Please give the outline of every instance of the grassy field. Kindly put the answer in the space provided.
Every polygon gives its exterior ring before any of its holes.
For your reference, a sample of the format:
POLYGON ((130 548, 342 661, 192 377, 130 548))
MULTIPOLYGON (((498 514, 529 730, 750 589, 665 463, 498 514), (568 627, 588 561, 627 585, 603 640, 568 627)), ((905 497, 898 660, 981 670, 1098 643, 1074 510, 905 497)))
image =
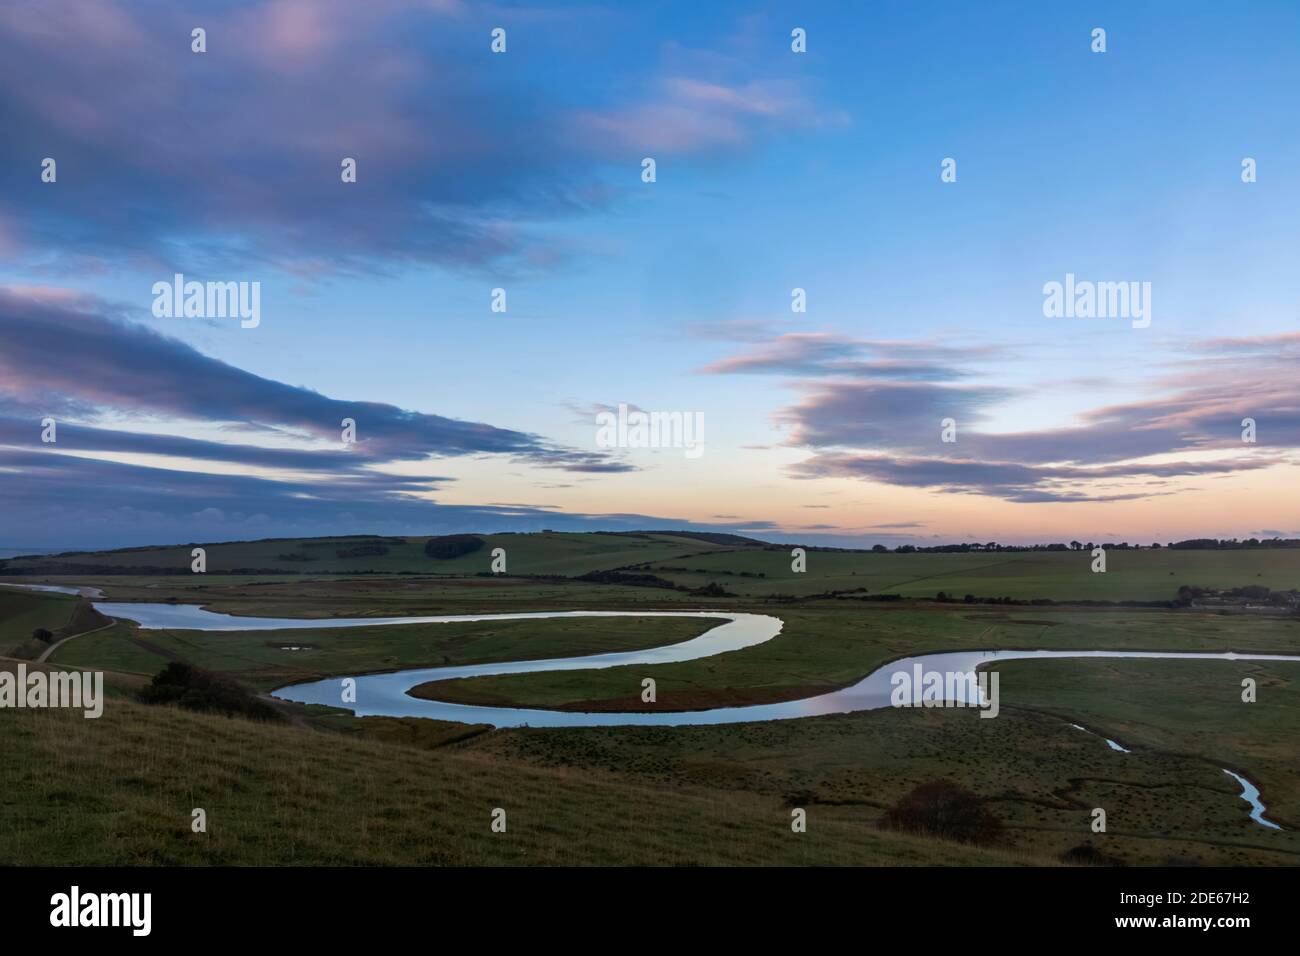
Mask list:
POLYGON ((772 796, 706 787, 661 786, 603 772, 526 766, 482 754, 427 750, 290 726, 269 725, 115 700, 97 721, 66 711, 0 712, 6 756, 0 763, 0 860, 16 865, 263 865, 774 864, 924 864, 1003 865, 1034 861, 1024 854, 894 834, 863 827, 853 812, 833 807, 812 812, 807 833, 791 833, 789 808, 772 796), (208 833, 191 833, 191 811, 198 806, 207 811, 208 833), (491 833, 491 814, 498 806, 506 811, 506 833, 491 833))
POLYGON ((68 642, 52 655, 50 663, 70 667, 99 668, 150 676, 177 659, 205 669, 230 674, 258 691, 325 677, 409 668, 588 655, 672 644, 690 639, 723 621, 706 619, 598 619, 591 618, 432 624, 282 631, 244 631, 226 632, 154 630, 138 633, 122 625, 68 642))
POLYGON ((969 593, 981 598, 1129 601, 1173 600, 1180 584, 1221 588, 1256 585, 1282 590, 1300 586, 1300 550, 1202 551, 1146 548, 1108 551, 1106 573, 1092 573, 1089 551, 1059 552, 926 553, 808 552, 806 572, 792 572, 789 550, 742 549, 695 555, 688 562, 672 559, 648 563, 647 570, 689 588, 715 581, 730 592, 749 597, 778 593, 801 595, 865 588, 870 593, 932 598, 941 591, 960 599, 969 593))
MULTIPOLYGON (((1277 820, 1287 822, 1286 778, 1266 765, 1256 768, 1252 731, 1243 726, 1243 747, 1217 739, 1205 754, 1135 747, 1132 754, 1114 753, 1098 737, 1076 731, 1063 719, 1016 708, 1035 694, 1034 666, 1064 667, 1053 662, 1025 662, 1023 675, 1003 674, 1004 711, 989 722, 969 710, 893 710, 732 726, 656 728, 622 727, 500 731, 476 737, 460 747, 534 765, 605 771, 676 787, 714 786, 726 791, 778 796, 788 804, 852 810, 864 827, 874 826, 886 808, 917 784, 941 777, 956 780, 985 798, 1006 827, 1006 846, 1031 855, 1052 858, 1087 841, 1124 864, 1300 865, 1300 835, 1268 830, 1253 823, 1233 781, 1215 765, 1245 766, 1262 785, 1266 802, 1278 797, 1277 820), (1108 814, 1107 834, 1091 834, 1091 810, 1100 805, 1108 814)), ((1180 698, 1180 687, 1154 676, 1144 687, 1155 699, 1133 694, 1113 711, 1094 702, 1090 725, 1109 732, 1122 725, 1122 710, 1143 710, 1150 723, 1177 735, 1177 724, 1165 724, 1181 706, 1195 706, 1195 698, 1180 698)), ((1281 680, 1300 678, 1298 666, 1281 680)))
MULTIPOLYGON (((1086 726, 1102 728, 1139 754, 1151 751, 1198 756, 1215 768, 1226 767, 1248 775, 1261 787, 1272 820, 1300 832, 1300 764, 1297 760, 1296 723, 1300 708, 1300 664, 1263 662, 1092 660, 1013 662, 1000 665, 1004 691, 1011 705, 1067 715, 1086 726), (1242 701, 1242 679, 1250 677, 1257 683, 1257 700, 1249 703, 1242 701)), ((1227 777, 1214 783, 1237 793, 1237 786, 1227 777)))
POLYGON ((856 808, 865 826, 876 822, 887 807, 920 782, 947 777, 981 794, 1007 829, 1006 846, 1028 854, 1054 858, 1085 841, 1126 864, 1300 865, 1294 716, 1300 701, 1300 664, 1134 661, 1025 661, 999 664, 1003 710, 993 721, 961 709, 887 709, 857 714, 714 727, 535 729, 501 731, 473 738, 465 748, 531 764, 603 771, 685 787, 705 785, 780 797, 790 804, 856 808), (1289 828, 1286 832, 1268 830, 1251 821, 1238 788, 1220 767, 1246 772, 1260 786, 1272 820, 1289 828), (1240 703, 1241 676, 1255 676, 1264 694, 1257 704, 1240 703), (1113 752, 1099 737, 1070 727, 1072 722, 1120 740, 1132 753, 1113 752), (1090 832, 1092 808, 1107 810, 1108 833, 1090 832))
POLYGON ((536 673, 467 678, 421 685, 417 695, 455 702, 583 710, 608 709, 692 709, 762 703, 811 696, 853 683, 893 658, 928 652, 969 649, 1231 650, 1260 653, 1300 654, 1300 621, 1275 617, 1251 617, 1221 613, 1135 609, 1027 609, 1009 612, 993 608, 922 608, 902 606, 855 609, 773 609, 786 622, 781 634, 764 644, 711 658, 674 664, 609 668, 598 671, 536 673), (639 699, 640 680, 647 676, 657 681, 657 704, 644 706, 639 699))
MULTIPOLYGON (((501 730, 417 719, 355 718, 345 711, 284 705, 288 723, 264 724, 134 703, 134 692, 175 659, 220 672, 260 692, 292 681, 400 668, 597 653, 678 642, 711 626, 706 620, 579 619, 267 632, 139 631, 124 622, 74 638, 57 648, 52 665, 106 670, 115 696, 99 721, 59 712, 0 710, 6 755, 0 780, 0 859, 12 862, 273 863, 1049 863, 1084 841, 1123 864, 1300 865, 1300 744, 1293 730, 1300 703, 1300 665, 1169 661, 1035 661, 1000 663, 1002 715, 991 721, 959 709, 901 710, 718 727, 501 730), (878 831, 884 810, 917 784, 946 777, 977 792, 1007 829, 1000 845, 981 849, 878 831), (1257 782, 1280 833, 1254 824, 1225 766, 1257 782), (206 838, 188 833, 189 809, 204 805, 212 825, 206 838), (489 813, 497 805, 509 811, 509 836, 489 832, 489 813), (792 806, 809 809, 809 833, 789 832, 792 806), (1072 722, 1119 740, 1134 752, 1120 755, 1072 722), (1106 808, 1109 833, 1090 833, 1090 810, 1106 808), (1258 680, 1259 702, 1240 703, 1240 680, 1258 680)), ((486 550, 444 564, 425 557, 421 538, 361 560, 333 556, 358 541, 261 542, 210 549, 209 572, 181 573, 51 575, 42 580, 103 587, 109 599, 194 603, 229 613, 313 618, 585 609, 715 609, 776 614, 786 623, 780 636, 758 647, 679 664, 477 678, 432 686, 440 700, 578 709, 640 709, 641 679, 656 678, 659 709, 689 709, 799 698, 850 684, 891 659, 932 651, 985 648, 1108 648, 1300 653, 1300 619, 1279 610, 936 604, 935 593, 1065 601, 1169 601, 1179 586, 1292 588, 1300 581, 1300 553, 1288 551, 1111 551, 1106 574, 1091 574, 1088 553, 890 554, 809 552, 807 574, 790 573, 788 550, 668 536, 547 535, 487 536, 486 550), (290 553, 323 555, 306 574, 227 574, 290 553), (615 569, 667 579, 680 590, 574 578, 615 569), (494 546, 507 547, 511 576, 479 575, 494 546), (894 602, 867 601, 857 589, 905 596, 894 602), (726 594, 690 594, 711 583, 726 594)), ((36 626, 76 633, 75 598, 0 590, 0 657, 21 647, 36 626)), ((135 551, 74 558, 137 570, 162 557, 135 551)))
MULTIPOLYGON (((510 577, 430 577, 371 575, 282 578, 271 576, 247 577, 209 574, 201 576, 55 576, 30 579, 29 583, 93 586, 103 589, 106 600, 191 603, 226 613, 259 616, 284 616, 314 618, 370 616, 392 616, 523 611, 547 609, 675 609, 707 608, 710 603, 684 593, 663 589, 570 581, 557 583, 510 577)), ((732 605, 732 600, 717 599, 711 606, 732 605)))

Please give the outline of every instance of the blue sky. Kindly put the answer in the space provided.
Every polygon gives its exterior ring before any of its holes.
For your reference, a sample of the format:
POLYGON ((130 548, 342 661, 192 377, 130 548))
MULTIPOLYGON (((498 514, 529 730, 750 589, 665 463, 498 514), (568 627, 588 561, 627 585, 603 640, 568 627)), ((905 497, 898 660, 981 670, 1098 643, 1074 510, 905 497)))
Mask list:
POLYGON ((1300 206, 1298 8, 1292 3, 1006 4, 919 3, 554 5, 279 0, 217 4, 73 1, 6 4, 0 24, 0 474, 8 517, 0 545, 73 547, 294 534, 692 525, 809 541, 1156 539, 1300 532, 1288 487, 1300 434, 1294 210, 1300 206), (596 411, 619 404, 702 414, 707 451, 692 461, 674 449, 601 449, 594 444, 596 411), (253 330, 227 319, 154 317, 150 287, 178 271, 195 280, 261 282, 262 322, 253 330), (1065 277, 1151 283, 1153 323, 1043 317, 1043 286, 1065 277), (336 416, 355 406, 360 443, 340 449, 336 416), (939 419, 956 418, 958 442, 940 444, 939 419), (39 442, 45 416, 63 427, 58 443, 39 442), (1243 416, 1259 420, 1258 443, 1239 440, 1243 416), (339 181, 343 156, 358 160, 358 182, 339 181), (495 287, 507 289, 508 313, 488 310, 495 287), (792 288, 807 290, 808 312, 790 312, 792 288), (507 52, 490 53, 492 28, 507 30, 507 52), (193 27, 207 29, 207 53, 190 51, 193 27), (40 181, 42 158, 58 160, 57 182, 40 181), (1241 182, 1242 158, 1258 161, 1258 182, 1241 182), (790 51, 792 28, 807 30, 807 53, 790 51), (939 181, 944 157, 957 160, 957 182, 939 181), (640 181, 645 156, 656 158, 657 181, 640 181), (1106 29, 1106 52, 1090 50, 1093 28, 1106 29))

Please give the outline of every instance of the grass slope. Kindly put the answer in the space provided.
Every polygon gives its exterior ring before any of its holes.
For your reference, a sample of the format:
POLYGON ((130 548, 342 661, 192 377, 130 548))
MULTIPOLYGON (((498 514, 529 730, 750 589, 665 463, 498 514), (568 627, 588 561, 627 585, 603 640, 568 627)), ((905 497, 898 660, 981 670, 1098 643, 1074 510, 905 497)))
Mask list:
POLYGON ((0 587, 0 655, 6 655, 31 641, 33 630, 43 627, 53 633, 68 625, 77 606, 77 599, 69 595, 52 594, 47 592, 32 592, 0 587))
POLYGON ((1004 552, 955 554, 927 553, 809 552, 806 572, 792 572, 789 550, 748 549, 694 555, 687 560, 651 561, 646 570, 691 588, 713 581, 742 597, 776 594, 806 595, 865 587, 870 593, 932 598, 941 590, 960 599, 969 593, 981 598, 1006 597, 1021 599, 1144 601, 1172 600, 1181 584, 1220 588, 1257 585, 1283 590, 1300 586, 1300 549, 1214 550, 1129 549, 1108 551, 1106 573, 1092 573, 1090 552, 1004 552))
POLYGON ((593 771, 522 766, 484 754, 420 750, 289 726, 265 725, 113 699, 97 721, 66 711, 0 711, 0 738, 8 742, 0 768, 0 860, 17 865, 228 864, 232 865, 789 864, 925 864, 1002 865, 1028 861, 1025 856, 876 831, 852 814, 832 808, 810 812, 807 834, 791 833, 789 809, 773 797, 702 787, 665 787, 593 771), (199 806, 207 812, 208 833, 191 834, 191 810, 199 806), (507 810, 507 833, 490 832, 491 813, 497 806, 507 810))

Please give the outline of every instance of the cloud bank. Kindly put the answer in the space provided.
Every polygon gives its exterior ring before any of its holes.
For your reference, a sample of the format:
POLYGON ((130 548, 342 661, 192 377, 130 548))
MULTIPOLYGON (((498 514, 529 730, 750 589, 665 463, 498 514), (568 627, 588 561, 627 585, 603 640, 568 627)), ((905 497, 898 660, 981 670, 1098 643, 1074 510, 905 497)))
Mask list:
MULTIPOLYGON (((1015 502, 1072 502, 1130 500, 1177 492, 1172 480, 1246 472, 1285 463, 1300 446, 1300 385, 1292 374, 1300 353, 1300 334, 1191 343, 1169 373, 1149 383, 1157 397, 1089 409, 1068 426, 1034 430, 989 430, 1000 405, 1026 396, 1022 390, 981 382, 980 361, 1006 353, 986 347, 964 349, 930 343, 857 340, 831 333, 796 333, 761 338, 753 324, 743 324, 732 338, 748 343, 743 351, 706 365, 700 372, 713 375, 780 374, 803 397, 777 414, 777 422, 789 427, 788 445, 809 449, 812 455, 792 468, 797 477, 850 477, 892 485, 989 496, 1015 502), (1257 422, 1258 442, 1242 442, 1243 422, 1247 417, 1257 422), (948 418, 957 422, 956 442, 943 442, 941 423, 948 418)), ((714 327, 707 334, 728 338, 726 327, 714 327)))

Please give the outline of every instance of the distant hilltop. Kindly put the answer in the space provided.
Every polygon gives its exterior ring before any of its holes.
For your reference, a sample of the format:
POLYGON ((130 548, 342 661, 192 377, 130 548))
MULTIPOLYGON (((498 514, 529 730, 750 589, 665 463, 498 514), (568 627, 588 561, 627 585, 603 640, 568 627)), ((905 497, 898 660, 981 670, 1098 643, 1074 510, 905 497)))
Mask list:
MULTIPOLYGON (((590 542, 592 553, 606 553, 610 541, 690 542, 732 549, 787 549, 799 546, 810 552, 877 553, 1066 552, 1070 551, 1171 549, 1178 550, 1222 550, 1300 548, 1300 538, 1198 538, 1167 542, 1140 543, 1079 541, 1026 544, 966 542, 931 545, 905 544, 864 547, 806 544, 794 539, 777 542, 734 533, 683 529, 614 531, 555 531, 546 529, 537 531, 396 536, 359 534, 149 545, 100 550, 36 551, 20 554, 16 548, 0 549, 0 575, 100 572, 121 566, 120 556, 136 555, 144 559, 132 573, 171 573, 175 570, 171 556, 198 547, 220 551, 243 551, 249 554, 266 554, 272 559, 269 564, 243 564, 235 573, 275 573, 300 569, 303 563, 318 560, 321 552, 334 550, 339 559, 377 558, 411 549, 422 551, 428 542, 443 539, 468 539, 567 542, 567 550, 584 551, 583 542, 590 542), (152 556, 170 554, 161 566, 152 556), (67 558, 86 558, 93 563, 69 562, 67 558)), ((400 572, 399 566, 383 569, 400 572)))

